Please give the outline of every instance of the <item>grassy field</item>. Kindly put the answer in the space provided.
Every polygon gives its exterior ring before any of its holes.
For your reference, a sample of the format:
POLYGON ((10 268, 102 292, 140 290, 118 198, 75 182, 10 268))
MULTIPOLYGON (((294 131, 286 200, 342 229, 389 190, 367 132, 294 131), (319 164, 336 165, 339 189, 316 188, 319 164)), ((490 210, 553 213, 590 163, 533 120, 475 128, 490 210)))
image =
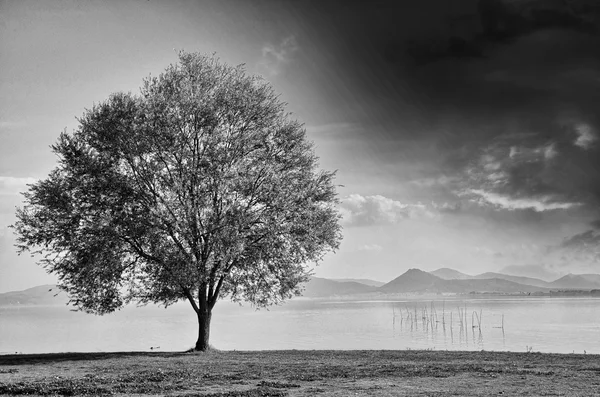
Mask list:
POLYGON ((78 353, 0 356, 0 395, 77 395, 206 396, 252 397, 265 396, 535 396, 600 396, 600 355, 481 352, 410 351, 297 351, 286 351, 179 353, 78 353))

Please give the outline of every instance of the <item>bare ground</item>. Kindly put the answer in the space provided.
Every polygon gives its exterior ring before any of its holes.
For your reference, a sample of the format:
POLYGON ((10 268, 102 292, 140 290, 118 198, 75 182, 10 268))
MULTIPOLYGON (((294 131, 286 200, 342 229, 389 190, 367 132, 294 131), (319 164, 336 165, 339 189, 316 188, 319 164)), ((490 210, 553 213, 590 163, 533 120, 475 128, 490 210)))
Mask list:
POLYGON ((600 396, 600 355, 482 352, 408 351, 286 351, 178 353, 77 353, 0 356, 0 395, 102 395, 250 397, 269 396, 560 396, 600 396))

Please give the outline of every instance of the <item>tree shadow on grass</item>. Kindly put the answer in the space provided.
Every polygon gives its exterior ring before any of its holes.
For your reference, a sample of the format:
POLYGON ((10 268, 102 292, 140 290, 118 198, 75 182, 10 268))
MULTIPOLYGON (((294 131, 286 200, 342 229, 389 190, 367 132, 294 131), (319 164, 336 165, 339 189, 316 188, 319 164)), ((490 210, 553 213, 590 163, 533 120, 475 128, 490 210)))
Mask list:
POLYGON ((46 364, 67 361, 90 361, 136 357, 150 357, 163 358, 180 357, 187 354, 184 352, 80 352, 75 353, 55 353, 33 354, 0 355, 0 366, 7 365, 15 366, 16 365, 27 365, 46 364))

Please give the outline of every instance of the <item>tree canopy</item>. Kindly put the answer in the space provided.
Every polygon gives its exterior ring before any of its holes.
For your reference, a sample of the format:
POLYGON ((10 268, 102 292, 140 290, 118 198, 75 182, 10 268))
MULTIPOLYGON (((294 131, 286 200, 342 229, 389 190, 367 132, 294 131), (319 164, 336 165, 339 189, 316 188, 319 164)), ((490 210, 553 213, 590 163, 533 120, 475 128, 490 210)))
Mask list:
POLYGON ((111 312, 130 302, 169 304, 187 299, 198 315, 200 323, 198 350, 207 349, 210 313, 220 296, 265 307, 300 293, 302 283, 309 279, 307 263, 320 261, 326 253, 337 248, 341 239, 334 172, 320 170, 312 143, 308 141, 302 124, 292 119, 270 85, 259 77, 248 75, 243 67, 231 67, 212 57, 182 52, 178 61, 158 76, 145 79, 139 95, 117 93, 86 111, 79 120, 79 126, 72 134, 62 133, 52 148, 60 162, 47 178, 30 185, 14 226, 20 252, 29 251, 43 254, 42 266, 59 277, 59 286, 66 291, 76 309, 98 314, 111 312))

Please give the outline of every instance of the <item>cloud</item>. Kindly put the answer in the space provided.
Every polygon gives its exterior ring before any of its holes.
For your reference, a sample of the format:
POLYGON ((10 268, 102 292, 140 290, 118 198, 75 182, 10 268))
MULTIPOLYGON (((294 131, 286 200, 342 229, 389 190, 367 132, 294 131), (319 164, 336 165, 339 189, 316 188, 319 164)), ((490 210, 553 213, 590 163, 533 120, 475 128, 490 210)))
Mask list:
POLYGON ((279 45, 265 44, 261 50, 262 54, 260 65, 268 71, 272 75, 278 75, 283 69, 292 59, 298 48, 297 42, 295 36, 291 35, 282 40, 279 45))
MULTIPOLYGON (((403 96, 418 104, 420 117, 443 126, 444 134, 429 137, 424 133, 421 142, 437 144, 440 154, 434 161, 439 162, 439 171, 449 175, 461 175, 462 183, 453 191, 458 192, 473 189, 485 191, 500 209, 505 204, 511 208, 526 207, 539 210, 570 208, 576 203, 600 208, 600 150, 598 143, 600 123, 597 108, 600 98, 600 51, 600 2, 590 4, 587 11, 571 2, 482 0, 478 2, 461 2, 438 21, 434 17, 442 8, 440 2, 427 1, 432 13, 431 19, 423 19, 423 29, 414 28, 403 37, 390 37, 386 47, 393 53, 386 58, 396 72, 396 85, 403 96), (410 41, 413 37, 422 45, 417 53, 410 41), (456 26, 462 26, 463 31, 458 32, 456 26)), ((483 204, 491 204, 485 200, 479 200, 483 204)))
POLYGON ((562 242, 561 247, 566 248, 583 248, 592 247, 596 248, 596 249, 600 247, 600 236, 596 231, 590 230, 585 232, 578 234, 566 239, 562 242))
POLYGON ((554 143, 548 143, 548 144, 535 147, 530 147, 515 145, 510 147, 509 156, 508 156, 511 160, 515 161, 519 160, 527 162, 549 160, 556 158, 558 152, 554 143))
POLYGON ((340 210, 343 217, 343 223, 348 226, 358 226, 395 224, 407 219, 411 219, 421 217, 428 217, 430 218, 436 216, 426 206, 420 203, 414 204, 405 204, 400 202, 380 195, 366 196, 362 196, 358 194, 353 194, 341 200, 340 210))
POLYGON ((575 141, 574 140, 574 145, 586 150, 591 148, 594 143, 597 139, 596 135, 592 131, 591 126, 585 123, 580 123, 575 126, 575 130, 577 137, 575 141))
POLYGON ((357 251, 376 252, 384 250, 383 249, 383 247, 377 244, 366 244, 357 248, 357 251))
POLYGON ((558 202, 552 202, 553 198, 550 196, 543 196, 535 198, 513 198, 503 195, 478 189, 471 189, 467 192, 479 198, 479 203, 490 204, 498 208, 510 210, 520 210, 531 209, 537 212, 540 212, 554 210, 563 210, 572 208, 580 205, 580 203, 558 202))
POLYGON ((548 145, 543 149, 544 157, 547 161, 548 160, 554 159, 558 154, 554 143, 548 145))
POLYGON ((415 185, 419 187, 425 187, 446 186, 451 184, 457 180, 457 178, 453 176, 441 175, 437 177, 420 178, 420 179, 411 180, 410 183, 415 185))
POLYGON ((592 219, 600 215, 600 117, 597 108, 600 98, 600 30, 588 29, 592 25, 600 28, 600 2, 592 2, 587 11, 572 2, 493 0, 447 2, 443 0, 426 0, 417 2, 385 2, 376 10, 365 3, 351 2, 339 10, 322 2, 310 9, 315 15, 336 12, 336 17, 314 33, 328 38, 331 62, 323 74, 324 87, 341 87, 341 80, 349 90, 331 95, 332 102, 347 107, 350 121, 366 119, 362 140, 371 148, 382 175, 392 175, 397 187, 393 194, 402 194, 402 203, 423 202, 454 203, 463 199, 461 213, 471 212, 487 217, 505 216, 512 219, 527 215, 536 220, 559 213, 599 209, 592 219), (350 89, 357 90, 354 97, 346 94, 350 89), (512 209, 511 215, 499 210, 512 209), (353 47, 337 45, 351 42, 353 47), (343 102, 358 102, 350 107, 343 102))
POLYGON ((484 246, 473 246, 475 247, 471 247, 471 252, 475 254, 480 255, 491 257, 496 257, 499 253, 496 251, 488 247, 484 246))
POLYGON ((460 212, 462 208, 462 203, 458 202, 451 204, 447 202, 445 202, 441 204, 435 203, 437 202, 432 202, 432 208, 436 210, 441 213, 456 213, 460 212))
POLYGON ((572 164, 573 148, 568 142, 568 133, 563 132, 563 137, 555 136, 553 141, 549 141, 547 136, 537 133, 522 135, 501 135, 484 147, 481 151, 465 169, 464 182, 457 190, 457 194, 483 206, 491 206, 497 209, 516 210, 532 210, 538 212, 557 210, 565 210, 581 206, 586 199, 585 194, 573 188, 573 183, 569 181, 569 173, 565 173, 568 164, 572 164))
POLYGON ((573 264, 584 265, 597 267, 600 260, 600 232, 593 230, 589 230, 564 239, 562 243, 552 249, 555 256, 559 256, 564 262, 568 262, 569 265, 573 264))
POLYGON ((23 178, 7 176, 0 176, 0 195, 16 195, 23 191, 27 190, 27 184, 31 184, 36 182, 36 179, 32 178, 23 178))
POLYGON ((445 58, 481 58, 486 56, 489 47, 498 43, 503 43, 541 30, 554 29, 571 30, 579 32, 595 33, 600 25, 600 6, 589 1, 583 8, 580 1, 557 1, 551 2, 537 1, 487 0, 480 0, 476 10, 472 9, 467 13, 451 16, 435 30, 409 42, 408 53, 421 64, 443 60, 445 58))

